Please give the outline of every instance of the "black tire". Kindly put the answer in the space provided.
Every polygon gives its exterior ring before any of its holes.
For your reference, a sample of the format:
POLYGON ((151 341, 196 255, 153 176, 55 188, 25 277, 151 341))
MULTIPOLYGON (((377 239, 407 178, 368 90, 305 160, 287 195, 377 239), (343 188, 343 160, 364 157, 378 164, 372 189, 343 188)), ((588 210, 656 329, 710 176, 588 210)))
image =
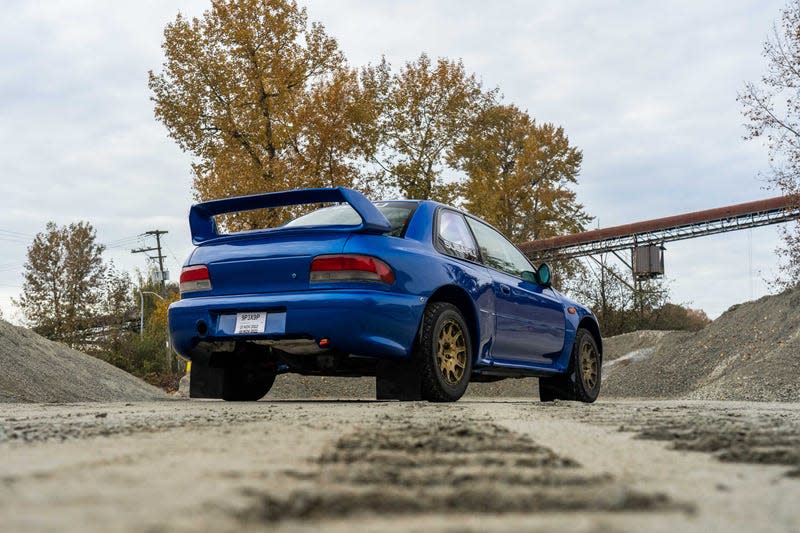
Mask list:
POLYGON ((415 350, 414 359, 420 373, 422 399, 434 402, 453 402, 461 398, 467 389, 472 367, 472 348, 469 330, 461 313, 456 306, 443 302, 434 302, 426 308, 423 319, 418 343, 415 350))
POLYGON ((226 401, 257 401, 264 397, 269 391, 274 383, 276 376, 272 373, 259 372, 251 370, 241 366, 237 366, 225 368, 222 399, 226 401))
POLYGON ((267 353, 251 347, 244 347, 239 349, 229 357, 224 372, 222 392, 222 398, 227 401, 258 401, 268 393, 274 383, 276 376, 274 362, 270 360, 267 353))
POLYGON ((562 375, 539 379, 539 393, 540 401, 545 402, 560 400, 579 401, 592 404, 598 397, 601 384, 602 356, 593 335, 587 330, 579 327, 574 341, 568 371, 562 375))

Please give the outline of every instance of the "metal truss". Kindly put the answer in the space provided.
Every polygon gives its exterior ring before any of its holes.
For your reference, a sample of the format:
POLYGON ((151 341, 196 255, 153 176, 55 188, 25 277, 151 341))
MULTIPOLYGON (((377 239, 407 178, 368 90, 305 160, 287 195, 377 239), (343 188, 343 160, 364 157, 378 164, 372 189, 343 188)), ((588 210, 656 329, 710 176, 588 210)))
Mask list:
POLYGON ((582 242, 560 245, 556 242, 551 245, 546 241, 527 243, 533 246, 522 246, 524 252, 530 257, 540 261, 568 259, 624 250, 647 245, 661 245, 665 243, 786 222, 800 218, 800 206, 784 206, 783 207, 740 214, 719 219, 675 225, 652 230, 592 239, 592 232, 586 232, 587 239, 582 242), (534 246, 541 242, 544 246, 534 246))

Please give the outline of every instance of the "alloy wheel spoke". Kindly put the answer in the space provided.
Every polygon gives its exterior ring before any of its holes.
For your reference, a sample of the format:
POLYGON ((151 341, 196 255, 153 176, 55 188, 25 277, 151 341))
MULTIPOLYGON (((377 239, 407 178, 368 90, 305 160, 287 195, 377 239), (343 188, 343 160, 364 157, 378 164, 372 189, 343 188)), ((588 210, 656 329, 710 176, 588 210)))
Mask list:
POLYGON ((440 330, 437 341, 437 361, 442 376, 446 382, 453 385, 460 382, 465 372, 466 364, 466 342, 463 333, 459 324, 453 321, 447 321, 440 330))

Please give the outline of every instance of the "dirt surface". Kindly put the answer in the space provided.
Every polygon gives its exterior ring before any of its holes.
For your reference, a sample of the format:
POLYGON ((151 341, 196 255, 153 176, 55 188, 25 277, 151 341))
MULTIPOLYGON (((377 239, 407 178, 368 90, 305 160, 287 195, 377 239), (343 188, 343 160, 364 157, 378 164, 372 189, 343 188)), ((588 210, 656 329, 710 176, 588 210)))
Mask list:
MULTIPOLYGON (((295 374, 284 374, 277 377, 274 385, 265 399, 316 399, 337 398, 360 399, 371 400, 376 398, 375 377, 363 377, 359 378, 345 377, 333 377, 303 376, 295 374)), ((464 398, 488 398, 507 397, 538 399, 538 378, 519 378, 490 383, 470 383, 464 398)))
POLYGON ((796 291, 737 306, 699 333, 639 332, 606 339, 602 400, 591 405, 568 402, 538 403, 537 379, 511 379, 495 383, 473 383, 459 403, 375 402, 375 378, 328 378, 281 375, 264 401, 247 404, 169 399, 162 392, 103 362, 0 321, 0 528, 4 531, 382 531, 777 531, 800 532, 800 315, 800 292, 796 291))
POLYGON ((62 344, 50 341, 27 329, 14 326, 0 319, 0 402, 69 402, 92 401, 140 401, 167 398, 164 392, 105 362, 67 347, 62 344))
POLYGON ((608 339, 608 347, 617 350, 604 366, 603 395, 618 397, 774 401, 798 402, 800 398, 800 293, 798 289, 732 307, 704 329, 696 333, 673 332, 657 335, 652 332, 638 332, 608 339))
POLYGON ((264 401, 244 405, 211 401, 58 405, 4 404, 0 409, 0 521, 4 531, 171 531, 175 530, 378 531, 630 531, 800 531, 800 478, 796 477, 800 419, 799 405, 720 402, 601 402, 590 406, 565 401, 547 405, 527 400, 463 400, 454 404, 358 401, 264 401))

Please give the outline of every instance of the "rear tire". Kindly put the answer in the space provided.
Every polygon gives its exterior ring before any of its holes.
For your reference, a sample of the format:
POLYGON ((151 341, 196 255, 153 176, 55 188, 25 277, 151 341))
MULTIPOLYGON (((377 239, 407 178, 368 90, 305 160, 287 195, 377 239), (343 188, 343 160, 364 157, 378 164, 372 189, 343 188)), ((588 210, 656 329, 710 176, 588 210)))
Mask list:
POLYGON ((226 401, 257 401, 264 397, 269 391, 274 383, 276 376, 271 373, 253 371, 241 366, 237 366, 225 368, 222 399, 226 401))
POLYGON ((274 383, 276 376, 274 361, 270 360, 267 352, 249 347, 243 347, 229 357, 227 363, 223 370, 222 398, 227 401, 258 401, 268 393, 274 383))
POLYGON ((472 348, 468 327, 459 309, 450 303, 436 302, 429 305, 425 310, 419 339, 414 356, 415 360, 420 372, 422 398, 432 402, 449 402, 456 401, 462 397, 468 387, 472 366, 472 348))
POLYGON ((599 395, 601 380, 602 357, 596 342, 591 332, 583 328, 578 328, 574 342, 568 370, 565 374, 556 376, 539 379, 539 396, 541 402, 550 402, 556 400, 567 400, 593 403, 599 395))

